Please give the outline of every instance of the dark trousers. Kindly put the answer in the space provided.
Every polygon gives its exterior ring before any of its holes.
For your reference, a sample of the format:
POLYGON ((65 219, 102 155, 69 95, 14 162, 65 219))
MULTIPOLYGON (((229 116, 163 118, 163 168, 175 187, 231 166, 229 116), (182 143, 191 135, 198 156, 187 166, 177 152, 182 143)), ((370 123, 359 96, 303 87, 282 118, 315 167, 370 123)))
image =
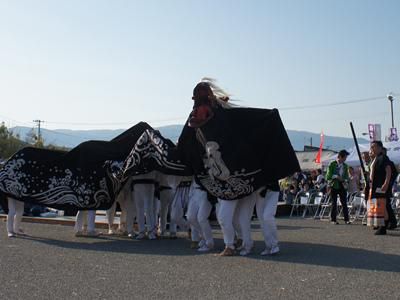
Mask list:
POLYGON ((348 220, 349 222, 349 217, 347 203, 347 193, 345 189, 343 188, 337 189, 333 189, 332 187, 330 194, 331 199, 332 203, 331 214, 331 221, 336 221, 337 213, 337 197, 339 194, 340 201, 342 205, 343 209, 344 220, 347 222, 348 220))
POLYGON ((397 225, 397 220, 392 207, 391 204, 391 197, 386 197, 386 209, 388 213, 388 221, 390 224, 391 225, 397 225))

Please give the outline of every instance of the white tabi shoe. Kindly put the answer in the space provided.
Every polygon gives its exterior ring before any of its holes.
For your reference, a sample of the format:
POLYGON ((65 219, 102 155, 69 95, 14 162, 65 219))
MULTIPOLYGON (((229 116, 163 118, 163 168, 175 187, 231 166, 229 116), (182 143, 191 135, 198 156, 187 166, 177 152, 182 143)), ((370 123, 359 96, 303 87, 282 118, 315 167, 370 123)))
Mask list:
POLYGON ((248 249, 249 248, 242 247, 242 249, 239 253, 240 256, 245 256, 249 255, 252 251, 252 248, 248 249))
POLYGON ((197 251, 202 252, 208 252, 212 250, 213 250, 214 246, 213 244, 207 245, 208 244, 204 244, 204 245, 198 248, 197 251))
POLYGON ((16 237, 16 234, 13 232, 8 232, 8 238, 12 238, 16 237))
POLYGON ((270 249, 266 249, 263 251, 262 251, 260 255, 264 256, 271 255, 275 255, 279 253, 280 251, 279 246, 274 246, 270 249))
POLYGON ((146 236, 145 235, 143 232, 141 232, 136 236, 136 240, 141 240, 145 239, 146 236))

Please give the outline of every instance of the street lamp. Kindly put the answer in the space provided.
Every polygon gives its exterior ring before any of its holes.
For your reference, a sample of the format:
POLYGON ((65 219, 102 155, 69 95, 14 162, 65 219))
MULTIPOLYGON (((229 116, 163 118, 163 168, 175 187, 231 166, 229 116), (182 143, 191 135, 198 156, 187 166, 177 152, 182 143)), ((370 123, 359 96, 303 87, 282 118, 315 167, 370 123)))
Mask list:
POLYGON ((394 98, 392 94, 388 94, 387 97, 387 98, 390 102, 391 106, 391 118, 392 124, 391 128, 394 128, 394 123, 393 108, 393 102, 394 98))

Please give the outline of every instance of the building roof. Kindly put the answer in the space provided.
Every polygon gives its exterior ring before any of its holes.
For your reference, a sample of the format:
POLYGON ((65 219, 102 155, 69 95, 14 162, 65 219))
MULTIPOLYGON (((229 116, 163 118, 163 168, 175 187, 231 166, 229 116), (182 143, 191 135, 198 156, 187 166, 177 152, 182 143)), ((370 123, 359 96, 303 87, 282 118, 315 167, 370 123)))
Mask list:
MULTIPOLYGON (((302 171, 308 171, 317 169, 322 168, 322 164, 320 163, 316 163, 315 160, 316 157, 318 152, 318 148, 317 150, 309 151, 311 150, 303 151, 296 151, 296 155, 300 165, 302 171)), ((327 159, 337 152, 336 151, 328 150, 322 150, 321 158, 321 162, 327 159)))

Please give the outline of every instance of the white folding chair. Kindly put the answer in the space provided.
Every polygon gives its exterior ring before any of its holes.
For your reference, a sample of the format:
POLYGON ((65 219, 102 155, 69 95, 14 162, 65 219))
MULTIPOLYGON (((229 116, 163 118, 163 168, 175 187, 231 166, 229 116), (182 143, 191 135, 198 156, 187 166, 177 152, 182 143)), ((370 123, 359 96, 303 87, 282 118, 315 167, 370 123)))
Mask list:
MULTIPOLYGON (((326 217, 330 218, 330 212, 332 207, 331 202, 331 196, 329 192, 328 194, 326 194, 321 203, 320 208, 319 219, 323 219, 326 217)), ((336 200, 337 202, 337 199, 336 200)))
POLYGON ((322 192, 318 192, 315 197, 314 199, 314 203, 316 206, 315 215, 314 213, 314 218, 315 220, 318 216, 327 195, 322 192))
POLYGON ((298 217, 299 215, 299 211, 302 211, 303 215, 305 206, 308 202, 308 197, 310 196, 303 192, 299 192, 296 196, 292 204, 292 207, 290 215, 291 218, 293 214, 296 209, 296 213, 298 217))
POLYGON ((400 226, 400 192, 395 192, 393 196, 392 204, 394 212, 398 221, 397 225, 400 226))
POLYGON ((319 205, 320 198, 317 198, 318 193, 316 191, 312 191, 312 192, 305 193, 308 195, 308 200, 303 212, 303 218, 305 218, 307 213, 310 213, 310 216, 314 216, 316 210, 318 209, 319 205))
POLYGON ((352 205, 354 212, 354 220, 363 220, 366 214, 366 207, 367 209, 365 198, 365 194, 361 192, 357 192, 353 197, 352 205))
MULTIPOLYGON (((347 196, 347 203, 349 218, 351 220, 355 220, 355 210, 354 203, 354 199, 357 193, 358 192, 352 192, 354 193, 349 193, 347 196)), ((343 213, 343 207, 342 209, 341 214, 343 213)))

